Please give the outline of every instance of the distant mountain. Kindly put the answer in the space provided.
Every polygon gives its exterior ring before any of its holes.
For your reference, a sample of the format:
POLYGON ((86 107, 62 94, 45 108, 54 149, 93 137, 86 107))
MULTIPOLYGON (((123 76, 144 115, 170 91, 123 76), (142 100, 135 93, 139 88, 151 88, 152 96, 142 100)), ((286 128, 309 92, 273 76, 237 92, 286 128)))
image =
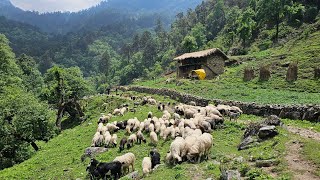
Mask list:
POLYGON ((104 26, 106 26, 123 21, 145 19, 147 16, 148 22, 145 22, 146 28, 150 28, 156 19, 161 18, 168 26, 177 12, 185 11, 189 8, 193 8, 203 0, 163 0, 159 1, 141 0, 116 0, 102 1, 99 5, 74 13, 64 12, 66 13, 58 12, 41 14, 33 11, 25 11, 16 7, 8 0, 0 0, 0 16, 4 16, 9 19, 33 25, 40 28, 41 30, 49 33, 62 34, 73 31, 74 32, 82 29, 89 30, 94 30, 104 26))

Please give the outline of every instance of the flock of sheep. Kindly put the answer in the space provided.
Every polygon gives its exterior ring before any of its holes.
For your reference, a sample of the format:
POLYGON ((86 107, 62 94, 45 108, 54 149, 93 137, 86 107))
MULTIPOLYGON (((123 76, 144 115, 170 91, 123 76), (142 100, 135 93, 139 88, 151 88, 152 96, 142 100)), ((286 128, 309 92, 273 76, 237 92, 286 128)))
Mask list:
MULTIPOLYGON (((136 143, 140 144, 147 141, 144 135, 148 134, 150 139, 150 143, 157 146, 160 137, 165 141, 173 139, 165 159, 166 163, 173 164, 180 163, 184 161, 195 162, 199 162, 203 159, 208 159, 213 142, 213 138, 210 133, 218 126, 224 123, 224 115, 228 116, 232 119, 237 119, 242 112, 238 107, 222 105, 215 106, 211 105, 204 107, 197 106, 193 101, 188 104, 180 104, 170 107, 170 103, 166 104, 158 103, 158 110, 162 111, 162 116, 158 118, 151 112, 148 113, 147 118, 143 121, 139 121, 136 117, 134 118, 119 122, 115 121, 111 123, 109 122, 112 116, 122 116, 129 110, 128 105, 124 105, 120 108, 114 110, 112 114, 104 115, 99 118, 97 131, 92 140, 92 147, 116 147, 118 138, 116 132, 123 129, 129 137, 124 137, 120 140, 119 151, 123 151, 126 145, 128 150, 136 143)), ((87 169, 91 177, 100 178, 104 178, 110 170, 114 179, 118 179, 121 175, 129 172, 129 166, 134 172, 134 164, 136 159, 134 153, 127 153, 117 157, 111 163, 103 163, 96 160, 92 159, 87 169)), ((160 164, 160 155, 155 148, 150 153, 150 157, 143 158, 142 167, 144 175, 148 173, 158 164, 160 164)), ((141 103, 134 103, 135 106, 148 104, 153 105, 157 105, 157 101, 150 97, 143 97, 141 103)))

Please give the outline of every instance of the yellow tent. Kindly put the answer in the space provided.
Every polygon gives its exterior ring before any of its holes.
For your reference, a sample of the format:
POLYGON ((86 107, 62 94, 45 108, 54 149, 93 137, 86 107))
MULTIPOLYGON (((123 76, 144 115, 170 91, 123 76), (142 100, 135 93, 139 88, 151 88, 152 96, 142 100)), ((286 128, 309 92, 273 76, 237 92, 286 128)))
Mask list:
POLYGON ((200 80, 204 80, 206 77, 206 73, 204 69, 197 69, 199 70, 194 70, 191 72, 195 72, 200 80))

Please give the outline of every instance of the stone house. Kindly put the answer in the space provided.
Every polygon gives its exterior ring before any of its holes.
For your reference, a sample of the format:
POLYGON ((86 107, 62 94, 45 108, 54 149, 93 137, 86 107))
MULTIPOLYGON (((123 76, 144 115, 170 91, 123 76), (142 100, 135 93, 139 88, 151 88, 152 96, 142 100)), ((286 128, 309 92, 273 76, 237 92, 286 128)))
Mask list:
POLYGON ((212 49, 190 53, 187 53, 173 59, 177 62, 177 78, 187 78, 191 76, 193 70, 202 69, 204 69, 206 73, 206 79, 211 79, 223 73, 224 73, 225 61, 229 59, 228 58, 226 54, 224 54, 221 50, 217 48, 212 49))

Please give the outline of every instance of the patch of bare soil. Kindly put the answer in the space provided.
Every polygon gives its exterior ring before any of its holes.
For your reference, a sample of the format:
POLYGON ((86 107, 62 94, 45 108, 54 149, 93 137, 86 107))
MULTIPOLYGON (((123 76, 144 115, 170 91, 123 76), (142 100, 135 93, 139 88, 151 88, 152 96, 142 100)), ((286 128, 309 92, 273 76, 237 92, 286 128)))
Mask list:
POLYGON ((291 126, 287 126, 287 130, 291 132, 299 135, 306 138, 310 138, 316 140, 316 141, 320 141, 320 133, 318 132, 313 131, 308 129, 295 127, 291 126))
POLYGON ((316 166, 309 162, 305 160, 301 157, 300 152, 303 146, 304 145, 300 142, 296 141, 292 141, 287 143, 286 144, 287 150, 287 154, 285 158, 288 164, 288 169, 293 173, 294 177, 295 180, 320 180, 320 177, 319 177, 313 174, 316 170, 317 169, 316 166))

